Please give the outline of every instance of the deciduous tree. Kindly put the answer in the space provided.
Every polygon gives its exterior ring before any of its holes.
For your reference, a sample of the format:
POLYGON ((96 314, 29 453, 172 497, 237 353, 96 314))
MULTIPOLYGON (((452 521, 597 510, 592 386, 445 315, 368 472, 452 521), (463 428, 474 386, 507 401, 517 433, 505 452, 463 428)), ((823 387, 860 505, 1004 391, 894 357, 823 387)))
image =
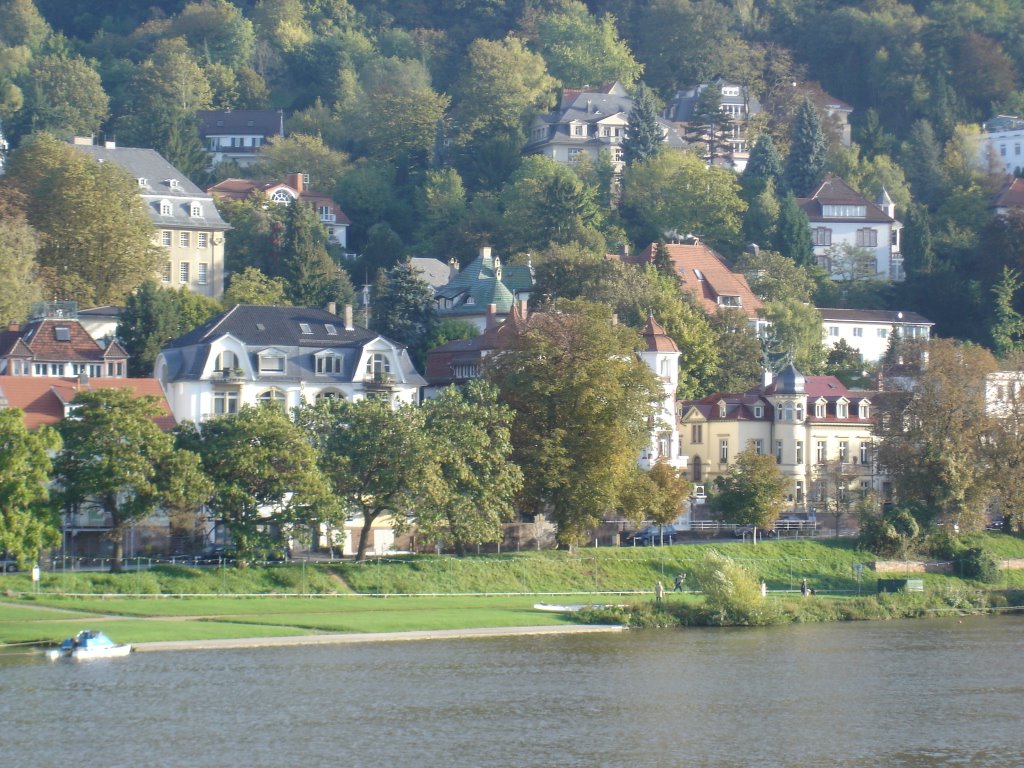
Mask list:
POLYGON ((284 279, 277 277, 273 278, 268 277, 255 267, 247 267, 246 269, 231 276, 223 297, 222 303, 225 308, 229 308, 237 304, 247 304, 271 306, 285 306, 289 304, 286 298, 286 285, 284 279))
MULTIPOLYGON (((774 457, 768 454, 759 454, 751 447, 740 452, 726 473, 716 478, 708 503, 713 512, 723 521, 754 526, 759 529, 770 529, 783 510, 789 483, 781 474, 774 457)), ((752 539, 756 544, 756 536, 752 539)))
POLYGON ((42 548, 56 544, 59 539, 53 510, 48 506, 50 477, 52 469, 51 455, 60 449, 61 441, 56 431, 46 425, 30 433, 25 426, 23 413, 17 409, 0 409, 0 549, 8 553, 24 569, 37 559, 42 548))

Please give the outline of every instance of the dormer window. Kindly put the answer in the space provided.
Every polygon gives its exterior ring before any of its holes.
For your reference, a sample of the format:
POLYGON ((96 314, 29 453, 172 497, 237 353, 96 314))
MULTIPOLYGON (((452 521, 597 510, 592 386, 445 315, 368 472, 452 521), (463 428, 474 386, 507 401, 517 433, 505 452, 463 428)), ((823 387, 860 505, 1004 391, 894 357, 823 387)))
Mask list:
POLYGON ((753 412, 754 418, 761 419, 764 415, 764 409, 762 405, 755 405, 753 408, 753 412))
POLYGON ((391 368, 390 361, 387 355, 383 353, 377 352, 371 354, 367 359, 365 369, 366 376, 378 377, 391 373, 391 368))
POLYGON ((268 350, 260 353, 259 358, 259 369, 261 374, 283 374, 285 371, 285 355, 275 350, 268 350))
POLYGON ((586 125, 581 123, 571 123, 571 136, 579 138, 586 137, 587 133, 586 129, 586 125))
POLYGON ((861 419, 870 419, 870 403, 866 400, 862 400, 859 404, 858 409, 859 413, 858 414, 861 419))
POLYGON ((822 206, 823 216, 829 218, 864 218, 866 215, 866 206, 862 205, 830 205, 826 204, 822 206))
POLYGON ((815 402, 815 418, 821 419, 825 417, 826 413, 826 400, 820 399, 815 402))
POLYGON ((159 208, 161 216, 168 216, 172 215, 172 206, 169 200, 164 199, 159 202, 159 208))
POLYGON ((190 205, 190 217, 202 217, 202 207, 200 203, 193 201, 190 205))
POLYGON ((278 204, 289 204, 293 201, 291 195, 285 190, 280 189, 271 194, 271 201, 278 204))
POLYGON ((315 365, 317 374, 337 374, 342 373, 342 368, 343 358, 335 352, 323 352, 315 354, 315 365))
POLYGON ((137 180, 138 186, 143 188, 148 187, 148 179, 147 179, 143 177, 139 177, 137 180))
POLYGON ((167 179, 167 183, 170 189, 175 190, 180 188, 179 180, 171 178, 173 179, 167 179))
POLYGON ((217 355, 215 359, 215 371, 228 372, 240 369, 239 359, 235 352, 227 350, 217 355))
POLYGON ((836 404, 836 414, 838 418, 842 418, 844 419, 849 417, 849 402, 845 399, 839 399, 836 404))
POLYGON ((739 295, 720 295, 717 302, 719 306, 731 308, 737 308, 741 307, 741 300, 739 295))

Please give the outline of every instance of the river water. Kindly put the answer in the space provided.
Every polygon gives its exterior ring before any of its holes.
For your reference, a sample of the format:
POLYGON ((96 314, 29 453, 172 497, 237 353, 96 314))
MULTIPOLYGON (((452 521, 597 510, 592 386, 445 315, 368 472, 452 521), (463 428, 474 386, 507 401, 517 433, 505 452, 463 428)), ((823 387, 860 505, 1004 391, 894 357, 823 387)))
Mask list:
POLYGON ((755 630, 721 629, 653 630, 620 634, 408 642, 356 645, 133 654, 130 658, 75 664, 46 662, 27 656, 0 657, 0 764, 5 766, 119 768, 123 766, 387 766, 429 768, 596 766, 847 766, 1022 766, 1024 755, 1024 617, 792 626, 755 630))

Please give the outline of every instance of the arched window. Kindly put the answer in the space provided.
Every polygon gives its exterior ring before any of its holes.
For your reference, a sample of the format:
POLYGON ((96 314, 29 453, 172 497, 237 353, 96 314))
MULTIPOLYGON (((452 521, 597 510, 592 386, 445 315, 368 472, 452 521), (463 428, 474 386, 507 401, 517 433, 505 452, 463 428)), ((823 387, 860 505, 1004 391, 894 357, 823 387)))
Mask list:
POLYGON ((272 202, 286 205, 292 203, 292 198, 290 194, 284 190, 279 189, 272 194, 271 199, 272 202))
POLYGON ((272 403, 284 409, 285 405, 285 393, 279 389, 274 387, 264 391, 257 395, 257 400, 259 404, 272 403))
POLYGON ((700 456, 694 456, 691 463, 692 469, 692 480, 694 483, 698 483, 702 481, 702 464, 700 456))
POLYGON ((787 421, 793 421, 793 405, 791 402, 787 402, 784 407, 784 413, 785 411, 784 420, 787 421))
POLYGON ((344 394, 337 390, 331 389, 327 389, 319 392, 316 396, 316 400, 339 399, 344 399, 344 394))
POLYGON ((190 205, 190 217, 202 217, 202 207, 199 202, 193 201, 190 205))
POLYGON ((232 371, 240 367, 238 357, 233 351, 226 350, 217 355, 215 362, 215 370, 222 371, 232 371))
POLYGON ((365 371, 367 375, 377 377, 387 374, 391 372, 390 360, 386 354, 377 352, 368 357, 365 371))
POLYGON ((172 215, 172 206, 169 200, 162 199, 159 204, 160 216, 168 216, 172 215))

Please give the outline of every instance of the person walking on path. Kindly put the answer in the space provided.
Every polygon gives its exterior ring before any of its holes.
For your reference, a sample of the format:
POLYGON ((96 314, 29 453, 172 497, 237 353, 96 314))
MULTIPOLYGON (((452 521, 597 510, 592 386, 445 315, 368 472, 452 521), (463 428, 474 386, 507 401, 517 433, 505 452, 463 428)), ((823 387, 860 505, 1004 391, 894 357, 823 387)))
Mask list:
POLYGON ((680 573, 675 576, 674 583, 674 591, 679 592, 683 592, 683 585, 686 577, 686 573, 680 573))
POLYGON ((662 601, 664 594, 664 586, 660 580, 656 582, 655 589, 655 598, 657 603, 660 603, 662 601))
POLYGON ((763 579, 760 584, 760 592, 762 597, 766 597, 767 593, 767 587, 766 583, 763 579))
POLYGON ((806 578, 803 578, 801 585, 801 595, 805 598, 808 594, 808 586, 806 578))

